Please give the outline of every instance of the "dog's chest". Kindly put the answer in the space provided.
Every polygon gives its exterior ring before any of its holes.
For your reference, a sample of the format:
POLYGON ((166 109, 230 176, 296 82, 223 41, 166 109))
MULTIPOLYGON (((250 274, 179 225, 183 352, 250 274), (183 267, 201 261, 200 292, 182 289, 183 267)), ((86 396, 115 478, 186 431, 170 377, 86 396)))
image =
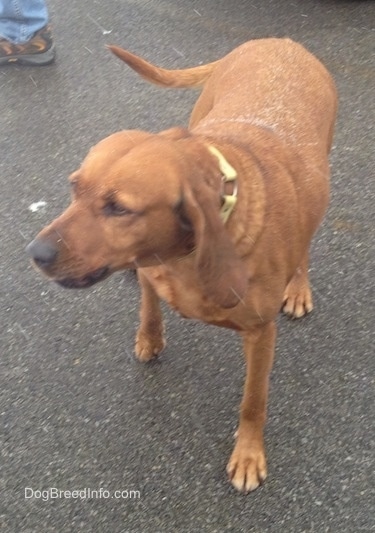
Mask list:
POLYGON ((203 292, 199 278, 192 261, 191 269, 178 265, 176 269, 170 269, 166 267, 155 267, 144 269, 145 274, 160 299, 165 301, 183 317, 195 319, 210 324, 237 330, 243 330, 265 320, 275 313, 273 306, 267 308, 263 305, 258 305, 249 294, 246 302, 241 302, 235 308, 225 309, 212 302, 203 292))
POLYGON ((156 292, 161 299, 165 301, 175 310, 184 317, 196 319, 211 323, 224 318, 227 313, 211 302, 207 296, 203 293, 198 277, 192 264, 190 268, 179 268, 178 264, 175 268, 159 267, 144 269, 147 277, 156 292))

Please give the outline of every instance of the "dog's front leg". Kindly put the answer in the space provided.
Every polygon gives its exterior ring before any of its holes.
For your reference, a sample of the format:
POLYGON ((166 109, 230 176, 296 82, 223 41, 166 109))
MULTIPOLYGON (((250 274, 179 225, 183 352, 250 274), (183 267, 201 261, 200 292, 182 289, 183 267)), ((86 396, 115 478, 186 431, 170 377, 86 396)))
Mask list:
POLYGON ((165 346, 163 321, 160 306, 160 301, 158 296, 142 270, 138 270, 138 277, 141 289, 140 325, 137 332, 135 349, 138 359, 143 362, 149 361, 160 353, 165 346))
POLYGON ((247 492, 256 489, 266 477, 267 471, 263 439, 263 433, 266 417, 269 377, 272 366, 274 354, 276 333, 276 326, 273 321, 243 333, 243 338, 247 369, 243 399, 241 404, 239 425, 236 437, 235 447, 227 467, 227 471, 232 483, 236 489, 247 492))

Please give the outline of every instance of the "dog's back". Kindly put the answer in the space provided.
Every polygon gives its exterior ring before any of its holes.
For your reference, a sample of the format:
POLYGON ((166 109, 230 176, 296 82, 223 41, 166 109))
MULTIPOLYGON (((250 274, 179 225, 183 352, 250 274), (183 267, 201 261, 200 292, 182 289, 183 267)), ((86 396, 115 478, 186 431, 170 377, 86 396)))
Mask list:
POLYGON ((112 51, 148 81, 167 87, 192 87, 204 85, 192 112, 189 125, 192 133, 211 139, 225 139, 232 143, 247 146, 272 177, 275 189, 278 188, 278 171, 267 169, 268 163, 274 165, 276 161, 289 166, 300 191, 300 206, 309 227, 316 228, 322 217, 328 203, 329 153, 331 147, 336 114, 337 100, 335 85, 330 75, 321 62, 301 45, 289 39, 270 38, 249 41, 236 48, 221 59, 212 63, 182 70, 168 70, 159 68, 132 54, 117 47, 110 47, 112 51))
POLYGON ((218 61, 192 68, 180 70, 168 70, 157 67, 139 57, 116 46, 110 46, 111 51, 147 80, 165 87, 194 87, 205 84, 191 117, 190 127, 194 128, 204 119, 203 123, 199 125, 200 131, 208 121, 247 123, 271 129, 292 145, 316 143, 328 153, 332 142, 333 128, 336 112, 336 91, 332 78, 320 61, 299 44, 289 39, 270 38, 249 41, 238 47, 218 61))

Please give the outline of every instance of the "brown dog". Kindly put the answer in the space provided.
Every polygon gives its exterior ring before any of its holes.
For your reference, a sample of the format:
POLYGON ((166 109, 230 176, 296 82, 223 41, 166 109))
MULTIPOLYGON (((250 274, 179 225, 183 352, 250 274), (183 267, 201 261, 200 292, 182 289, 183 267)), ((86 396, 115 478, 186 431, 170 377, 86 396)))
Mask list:
POLYGON ((288 39, 263 39, 245 43, 218 61, 191 69, 170 71, 158 68, 117 47, 110 47, 112 51, 148 80, 163 86, 180 87, 205 85, 192 113, 189 130, 175 128, 156 134, 139 131, 125 131, 113 134, 92 148, 80 168, 71 177, 72 203, 64 213, 41 232, 27 248, 35 264, 49 277, 63 286, 73 288, 87 287, 122 269, 137 268, 142 291, 140 323, 136 341, 136 354, 141 361, 148 361, 159 353, 165 345, 159 299, 164 299, 184 316, 236 330, 242 335, 247 366, 247 372, 236 443, 226 471, 238 490, 251 491, 267 477, 263 439, 269 376, 273 359, 276 333, 275 318, 281 307, 291 316, 299 317, 311 311, 312 303, 308 277, 308 255, 309 243, 323 216, 328 202, 329 155, 336 112, 336 91, 331 77, 319 61, 302 47, 288 39))

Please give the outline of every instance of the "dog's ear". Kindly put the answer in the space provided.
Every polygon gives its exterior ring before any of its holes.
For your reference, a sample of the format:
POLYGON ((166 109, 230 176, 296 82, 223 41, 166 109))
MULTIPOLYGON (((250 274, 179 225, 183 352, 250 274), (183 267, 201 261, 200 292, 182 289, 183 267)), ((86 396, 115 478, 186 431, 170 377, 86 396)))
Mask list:
POLYGON ((205 294, 217 304, 225 308, 231 308, 236 306, 244 296, 247 288, 248 279, 244 264, 238 256, 220 217, 220 205, 216 194, 202 180, 194 179, 183 185, 183 208, 184 216, 190 223, 195 234, 196 256, 196 266, 205 294))
POLYGON ((172 128, 165 130, 161 131, 158 135, 169 140, 178 140, 192 136, 191 135, 191 133, 186 128, 180 127, 172 127, 172 128))
POLYGON ((105 161, 107 166, 111 155, 114 160, 125 155, 135 147, 152 138, 156 138, 155 134, 139 130, 124 130, 114 133, 103 139, 91 148, 88 155, 91 158, 97 157, 99 160, 103 158, 103 151, 107 152, 105 161))

